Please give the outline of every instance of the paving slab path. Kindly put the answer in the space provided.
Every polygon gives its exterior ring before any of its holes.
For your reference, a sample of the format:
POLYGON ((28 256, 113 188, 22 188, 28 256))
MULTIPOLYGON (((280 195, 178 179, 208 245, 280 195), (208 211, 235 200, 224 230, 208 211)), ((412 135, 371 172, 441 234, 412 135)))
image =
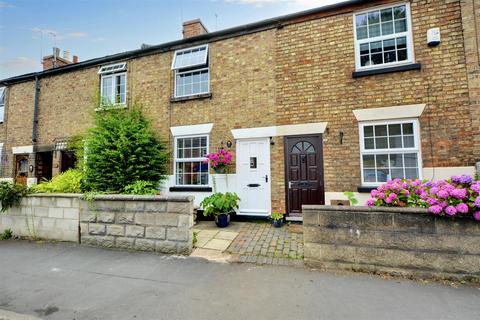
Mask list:
POLYGON ((443 319, 467 320, 480 319, 480 289, 472 287, 461 286, 457 288, 440 284, 422 284, 405 280, 388 280, 377 277, 361 275, 337 275, 299 268, 265 265, 212 263, 199 258, 167 256, 151 253, 128 252, 86 247, 74 244, 60 243, 41 243, 9 240, 0 242, 0 310, 9 316, 8 320, 31 319, 67 320, 182 319, 208 320, 253 319, 295 320, 300 319, 353 319, 358 320, 386 319, 390 320, 443 319))

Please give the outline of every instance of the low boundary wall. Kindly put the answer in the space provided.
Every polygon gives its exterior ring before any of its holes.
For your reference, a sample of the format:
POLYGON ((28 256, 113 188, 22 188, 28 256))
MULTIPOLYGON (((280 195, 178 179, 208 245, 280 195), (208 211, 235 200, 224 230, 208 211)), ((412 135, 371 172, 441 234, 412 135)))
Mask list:
POLYGON ((20 206, 11 208, 0 214, 0 232, 6 229, 11 229, 16 236, 48 239, 53 240, 79 242, 87 245, 167 253, 189 254, 192 250, 193 204, 193 196, 141 196, 119 195, 97 195, 90 201, 83 200, 80 194, 34 194, 23 198, 20 206))
POLYGON ((480 282, 480 223, 472 219, 460 219, 452 220, 448 218, 431 216, 425 209, 405 208, 354 207, 336 206, 303 206, 304 223, 304 254, 306 266, 332 270, 338 269, 395 274, 401 275, 455 279, 468 279, 480 282))
POLYGON ((193 196, 173 196, 169 197, 157 196, 100 195, 95 197, 95 201, 91 204, 83 201, 80 210, 80 226, 82 243, 89 245, 146 251, 154 251, 164 253, 190 254, 192 250, 193 204, 193 196))
POLYGON ((38 238, 53 240, 79 242, 79 217, 80 195, 63 194, 48 195, 44 194, 25 196, 21 201, 20 206, 9 208, 6 212, 0 213, 0 232, 10 228, 15 236, 38 238))

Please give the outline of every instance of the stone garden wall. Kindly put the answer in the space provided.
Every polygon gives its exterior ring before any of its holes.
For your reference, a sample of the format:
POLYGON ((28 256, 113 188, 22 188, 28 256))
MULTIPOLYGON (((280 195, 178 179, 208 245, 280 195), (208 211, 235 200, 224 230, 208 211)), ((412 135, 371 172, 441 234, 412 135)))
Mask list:
POLYGON ((140 196, 118 195, 98 195, 91 201, 82 200, 82 195, 74 194, 38 194, 28 196, 22 199, 21 206, 11 208, 0 214, 0 232, 6 229, 11 229, 14 235, 28 237, 64 241, 80 242, 87 245, 167 253, 189 254, 192 250, 193 202, 193 196, 140 196))
POLYGON ((170 253, 188 254, 192 252, 193 202, 193 196, 177 196, 173 197, 151 196, 99 195, 95 197, 95 201, 89 203, 82 201, 80 209, 80 224, 81 240, 83 244, 106 247, 170 253))
POLYGON ((332 270, 339 269, 407 275, 455 279, 471 279, 480 282, 480 223, 473 220, 451 220, 447 218, 428 215, 424 209, 404 208, 353 207, 335 206, 303 206, 304 222, 304 253, 306 266, 332 270))
POLYGON ((0 233, 7 229, 11 229, 14 235, 24 237, 79 242, 79 216, 80 196, 67 194, 49 195, 40 194, 26 197, 22 199, 20 206, 11 208, 5 212, 0 214, 0 233))

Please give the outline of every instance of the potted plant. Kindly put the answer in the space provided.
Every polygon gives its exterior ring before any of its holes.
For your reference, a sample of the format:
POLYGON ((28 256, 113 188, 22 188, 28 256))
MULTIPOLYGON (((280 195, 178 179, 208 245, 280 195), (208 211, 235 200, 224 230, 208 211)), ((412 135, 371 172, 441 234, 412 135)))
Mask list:
POLYGON ((230 214, 234 212, 238 207, 240 199, 236 193, 226 192, 228 193, 216 193, 204 199, 201 204, 204 210, 203 212, 204 216, 209 216, 213 215, 215 219, 216 225, 221 228, 224 228, 228 226, 230 222, 230 214))
POLYGON ((272 220, 272 224, 275 228, 279 228, 282 227, 283 223, 283 217, 284 217, 283 213, 273 212, 272 212, 270 216, 271 222, 272 220))
POLYGON ((218 174, 224 174, 227 167, 232 161, 233 157, 231 153, 228 151, 224 149, 220 149, 218 150, 220 151, 207 154, 205 162, 210 164, 210 167, 218 174))

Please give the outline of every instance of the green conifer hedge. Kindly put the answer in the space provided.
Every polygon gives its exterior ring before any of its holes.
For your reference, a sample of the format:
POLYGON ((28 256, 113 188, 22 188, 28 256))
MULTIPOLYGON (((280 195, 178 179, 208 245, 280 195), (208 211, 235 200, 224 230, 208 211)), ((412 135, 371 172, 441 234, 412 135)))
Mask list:
POLYGON ((165 178, 168 155, 166 145, 156 137, 149 122, 142 114, 137 105, 130 110, 121 110, 117 109, 99 112, 96 117, 94 128, 90 130, 85 140, 84 156, 84 186, 86 191, 122 193, 125 187, 140 180, 152 183, 157 186, 165 178))

